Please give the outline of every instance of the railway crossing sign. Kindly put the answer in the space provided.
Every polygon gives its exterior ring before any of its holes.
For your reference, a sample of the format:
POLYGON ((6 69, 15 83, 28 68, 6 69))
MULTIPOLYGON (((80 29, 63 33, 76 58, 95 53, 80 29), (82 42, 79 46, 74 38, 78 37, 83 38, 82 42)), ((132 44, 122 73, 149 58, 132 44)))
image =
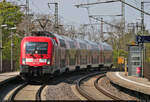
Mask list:
POLYGON ((140 35, 136 36, 136 41, 138 44, 141 43, 150 43, 150 36, 143 36, 140 35))

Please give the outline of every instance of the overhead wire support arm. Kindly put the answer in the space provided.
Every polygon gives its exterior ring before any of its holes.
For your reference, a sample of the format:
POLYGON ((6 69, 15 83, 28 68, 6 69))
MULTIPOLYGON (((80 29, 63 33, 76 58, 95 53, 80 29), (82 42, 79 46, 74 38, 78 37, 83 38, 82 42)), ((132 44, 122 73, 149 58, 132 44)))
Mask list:
POLYGON ((143 2, 146 3, 150 3, 150 2, 146 1, 143 2))
POLYGON ((150 13, 144 11, 132 5, 121 0, 116 0, 119 1, 135 9, 139 11, 144 13, 145 14, 150 16, 150 13))
POLYGON ((96 4, 109 3, 118 2, 118 0, 112 0, 110 1, 98 2, 92 3, 88 3, 84 4, 74 5, 78 8, 84 6, 96 5, 96 4))
POLYGON ((88 16, 98 21, 100 21, 104 23, 113 27, 115 27, 119 29, 122 27, 118 26, 117 26, 107 22, 97 18, 92 16, 88 16))
POLYGON ((119 15, 90 15, 88 16, 99 17, 103 17, 106 16, 104 17, 109 16, 107 17, 112 16, 122 16, 122 14, 117 14, 119 15))

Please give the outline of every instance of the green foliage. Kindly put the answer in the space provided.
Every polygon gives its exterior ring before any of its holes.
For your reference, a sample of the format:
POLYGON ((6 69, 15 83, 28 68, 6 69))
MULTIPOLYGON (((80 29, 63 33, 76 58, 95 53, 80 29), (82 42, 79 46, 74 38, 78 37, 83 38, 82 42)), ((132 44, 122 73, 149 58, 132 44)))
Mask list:
MULTIPOLYGON (((14 43, 13 48, 13 59, 14 65, 16 69, 19 69, 19 63, 20 49, 20 45, 21 39, 15 35, 13 37, 13 45, 14 43)), ((6 63, 10 64, 11 58, 11 41, 10 38, 7 42, 7 44, 6 42, 3 50, 3 60, 5 61, 9 61, 6 63)))
POLYGON ((3 30, 3 38, 4 44, 6 40, 7 42, 9 35, 10 37, 10 32, 9 28, 13 27, 20 23, 22 19, 23 15, 23 13, 21 12, 19 7, 15 5, 10 4, 12 3, 6 2, 0 2, 0 25, 5 24, 7 24, 8 28, 7 26, 8 29, 4 30, 3 28, 2 32, 3 30))
MULTIPOLYGON (((117 39, 117 41, 118 43, 113 45, 114 50, 113 51, 113 59, 115 67, 119 66, 118 65, 117 62, 118 56, 124 56, 126 59, 128 56, 128 46, 126 46, 132 44, 132 42, 135 42, 135 36, 137 35, 141 35, 142 33, 140 30, 136 35, 132 32, 129 32, 120 37, 120 39, 117 39)), ((150 64, 150 44, 148 43, 146 44, 145 45, 146 50, 145 57, 145 62, 149 62, 150 64)), ((144 33, 144 35, 150 35, 149 31, 147 30, 145 30, 144 33)))
MULTIPOLYGON (((21 39, 20 38, 16 36, 16 30, 12 30, 11 32, 10 28, 17 26, 17 24, 21 23, 23 17, 23 13, 20 11, 20 7, 12 4, 10 2, 2 1, 4 2, 0 2, 0 25, 5 24, 7 24, 7 28, 2 28, 3 44, 3 61, 5 61, 6 65, 10 65, 11 54, 10 50, 11 52, 11 34, 13 34, 13 44, 14 42, 13 50, 14 54, 13 52, 13 60, 15 68, 19 68, 19 63, 20 47, 20 43, 21 39)), ((3 68, 7 67, 8 66, 3 66, 3 68)))
POLYGON ((121 49, 114 49, 113 52, 113 62, 116 68, 118 65, 117 60, 118 62, 118 56, 124 56, 122 57, 127 58, 128 54, 128 52, 121 49))
POLYGON ((147 30, 145 30, 143 34, 142 33, 140 30, 137 34, 138 35, 143 35, 144 34, 145 35, 149 35, 149 31, 147 30))
POLYGON ((145 61, 146 63, 150 63, 150 44, 148 43, 146 44, 145 45, 146 50, 145 53, 145 61))
POLYGON ((11 3, 7 2, 0 2, 0 15, 1 21, 0 19, 0 24, 6 24, 10 27, 14 27, 12 26, 16 25, 21 22, 22 18, 20 18, 24 15, 23 14, 20 10, 19 6, 13 5, 11 3))
POLYGON ((18 69, 19 69, 19 62, 20 58, 19 60, 20 52, 20 47, 21 39, 19 37, 15 36, 14 36, 13 40, 14 38, 13 42, 14 40, 13 44, 14 43, 13 49, 14 53, 13 57, 15 58, 13 59, 15 62, 15 68, 18 69))

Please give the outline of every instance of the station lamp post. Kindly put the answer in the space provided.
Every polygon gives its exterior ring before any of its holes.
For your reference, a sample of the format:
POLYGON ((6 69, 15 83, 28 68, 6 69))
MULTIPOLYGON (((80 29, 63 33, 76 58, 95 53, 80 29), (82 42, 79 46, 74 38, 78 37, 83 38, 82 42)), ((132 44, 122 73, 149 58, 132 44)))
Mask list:
POLYGON ((16 28, 17 27, 12 27, 11 29, 10 27, 11 33, 11 71, 13 71, 13 45, 14 47, 13 40, 13 35, 12 30, 15 30, 16 28))
POLYGON ((2 32, 2 28, 7 27, 7 25, 5 23, 4 25, 0 25, 0 72, 4 71, 3 70, 3 61, 2 63, 3 59, 2 61, 2 54, 3 56, 2 51, 3 47, 2 38, 3 37, 2 32))

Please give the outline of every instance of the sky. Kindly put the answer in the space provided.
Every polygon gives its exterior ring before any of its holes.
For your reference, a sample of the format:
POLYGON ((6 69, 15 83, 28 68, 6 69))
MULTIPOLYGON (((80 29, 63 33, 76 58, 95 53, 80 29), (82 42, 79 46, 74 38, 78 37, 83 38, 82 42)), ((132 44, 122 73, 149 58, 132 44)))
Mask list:
MULTIPOLYGON (((85 24, 89 23, 88 14, 86 9, 84 8, 77 8, 73 5, 90 2, 94 2, 107 1, 105 0, 29 0, 30 8, 30 9, 32 13, 43 14, 52 14, 54 11, 54 6, 51 6, 51 9, 48 8, 48 2, 58 2, 59 6, 59 16, 65 24, 74 24, 76 25, 85 24)), ((115 3, 100 4, 96 5, 90 6, 90 15, 112 15, 121 14, 121 3, 119 2, 117 2, 115 3)), ((141 13, 138 11, 126 5, 125 8, 125 14, 126 24, 129 23, 133 23, 140 22, 141 13)), ((141 0, 124 0, 128 3, 138 8, 140 8, 140 4, 141 0)), ((145 15, 144 21, 146 26, 146 28, 150 30, 150 16, 145 15)), ((145 11, 150 13, 150 3, 144 4, 145 8, 144 9, 145 11)), ((104 19, 105 21, 109 21, 113 19, 120 19, 120 17, 105 17, 104 19)), ((25 4, 25 0, 7 0, 10 1, 17 1, 21 4, 25 4)), ((143 0, 146 1, 150 1, 148 0, 143 0)))

